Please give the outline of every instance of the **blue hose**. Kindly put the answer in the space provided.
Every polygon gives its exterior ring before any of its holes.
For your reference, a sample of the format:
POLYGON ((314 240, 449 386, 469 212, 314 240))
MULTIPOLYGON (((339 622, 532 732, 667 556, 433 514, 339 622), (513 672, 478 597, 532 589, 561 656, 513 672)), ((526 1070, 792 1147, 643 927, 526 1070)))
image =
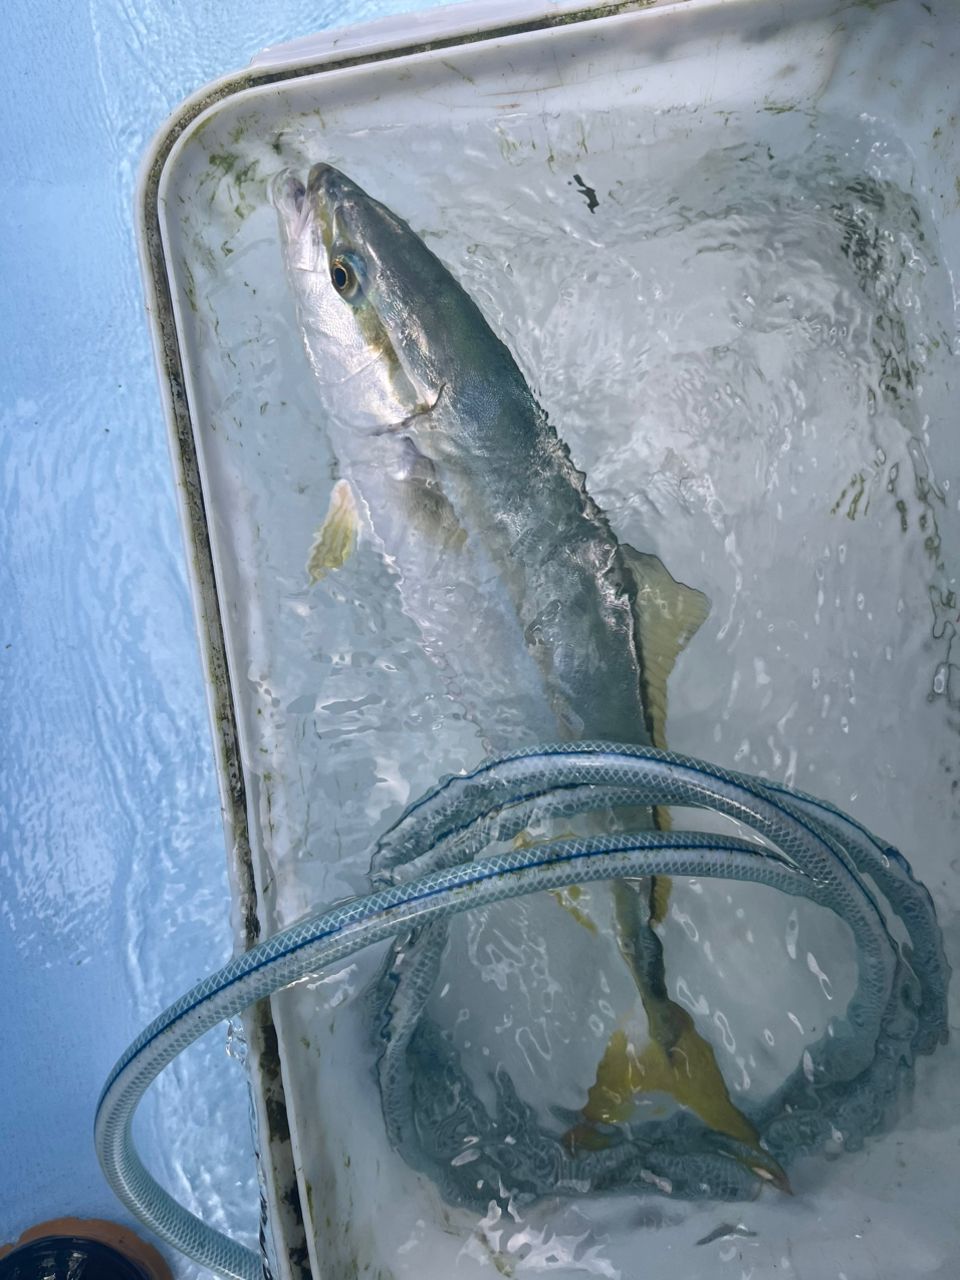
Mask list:
POLYGON ((595 881, 663 875, 721 878, 765 884, 826 907, 848 924, 858 949, 858 984, 843 1019, 835 1019, 795 1072, 749 1116, 771 1156, 784 1163, 840 1132, 851 1149, 883 1122, 918 1054, 930 1052, 946 1038, 947 965, 932 900, 903 857, 834 807, 784 787, 652 748, 575 743, 520 752, 487 762, 470 774, 447 778, 413 805, 377 844, 372 860, 373 893, 326 908, 238 957, 187 993, 150 1024, 114 1066, 98 1104, 94 1137, 105 1176, 124 1204, 165 1242, 223 1276, 261 1280, 261 1258, 190 1215, 147 1173, 131 1141, 133 1114, 150 1083, 180 1052, 216 1024, 306 975, 313 974, 380 940, 405 934, 405 980, 390 965, 372 998, 385 1036, 378 1072, 389 1139, 411 1165, 428 1173, 451 1203, 476 1204, 476 1183, 484 1179, 530 1198, 589 1184, 593 1190, 666 1190, 675 1196, 735 1199, 756 1194, 757 1184, 734 1141, 709 1130, 688 1113, 626 1127, 607 1149, 572 1155, 557 1137, 541 1129, 506 1077, 496 1078, 497 1114, 491 1117, 475 1097, 449 1045, 423 1013, 440 961, 447 919, 462 911, 525 894, 595 881), (763 844, 698 833, 649 832, 564 840, 530 849, 479 857, 493 840, 510 839, 536 816, 567 816, 616 806, 695 805, 735 817, 763 837, 763 844), (430 1108, 452 1079, 480 1155, 463 1170, 450 1160, 462 1151, 456 1115, 431 1128, 430 1108), (895 941, 893 916, 900 920, 907 942, 895 941))

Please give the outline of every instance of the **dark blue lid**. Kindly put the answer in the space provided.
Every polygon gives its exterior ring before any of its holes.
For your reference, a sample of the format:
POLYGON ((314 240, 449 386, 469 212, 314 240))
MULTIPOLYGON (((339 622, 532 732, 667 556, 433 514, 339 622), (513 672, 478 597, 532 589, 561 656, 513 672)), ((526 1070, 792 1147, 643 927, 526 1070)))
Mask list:
POLYGON ((22 1245, 0 1259, 0 1280, 150 1280, 148 1272, 132 1260, 111 1247, 98 1241, 75 1236, 41 1238, 22 1245))

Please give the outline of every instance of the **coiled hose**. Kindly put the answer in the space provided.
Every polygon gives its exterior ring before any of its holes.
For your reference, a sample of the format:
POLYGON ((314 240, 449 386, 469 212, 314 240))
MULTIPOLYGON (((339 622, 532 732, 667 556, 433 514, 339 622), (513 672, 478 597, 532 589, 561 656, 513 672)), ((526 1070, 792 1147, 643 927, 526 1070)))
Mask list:
POLYGON ((124 1053, 109 1076, 97 1108, 94 1139, 105 1176, 124 1204, 162 1239, 205 1267, 239 1280, 260 1280, 261 1257, 209 1227, 185 1210, 147 1173, 131 1141, 133 1114, 149 1084, 181 1051, 222 1020, 306 975, 316 973, 377 941, 403 934, 408 955, 402 982, 389 966, 374 1000, 386 1033, 378 1070, 388 1137, 412 1166, 430 1174, 448 1200, 476 1205, 478 1180, 509 1187, 525 1198, 578 1187, 664 1190, 681 1197, 738 1198, 755 1194, 757 1184, 731 1139, 715 1134, 688 1113, 623 1127, 614 1145, 573 1156, 556 1136, 542 1130, 505 1078, 497 1078, 497 1115, 491 1117, 477 1100, 451 1049, 422 1011, 439 967, 446 920, 456 913, 524 894, 594 881, 664 875, 752 881, 819 903, 848 923, 858 950, 858 983, 843 1019, 835 1019, 782 1086, 750 1114, 766 1149, 783 1164, 840 1131, 846 1147, 855 1147, 882 1122, 917 1054, 931 1052, 946 1036, 947 965, 932 900, 903 857, 838 810, 799 792, 672 753, 600 743, 543 747, 490 760, 469 774, 447 778, 413 805, 378 843, 372 861, 373 892, 323 910, 244 953, 189 991, 149 1025, 124 1053), (747 824, 766 842, 760 845, 717 835, 653 831, 561 841, 480 858, 488 844, 524 830, 533 814, 558 817, 623 806, 707 807, 747 824), (442 1126, 431 1128, 430 1108, 449 1095, 452 1082, 479 1154, 465 1169, 450 1161, 463 1147, 450 1136, 463 1131, 448 1109, 442 1126), (892 916, 899 919, 907 941, 895 941, 892 916))

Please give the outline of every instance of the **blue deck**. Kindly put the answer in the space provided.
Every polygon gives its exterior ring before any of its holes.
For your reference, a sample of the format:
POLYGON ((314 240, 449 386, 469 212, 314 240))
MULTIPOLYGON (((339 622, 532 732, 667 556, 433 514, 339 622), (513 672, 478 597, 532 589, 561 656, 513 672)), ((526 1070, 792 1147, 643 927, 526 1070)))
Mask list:
MULTIPOLYGON (((92 1123, 97 1094, 114 1059, 147 1020, 230 952, 229 900, 213 758, 165 433, 142 298, 133 227, 135 172, 151 136, 183 98, 212 78, 242 67, 267 44, 410 7, 385 0, 339 7, 296 0, 238 0, 228 15, 208 0, 179 5, 93 0, 83 7, 17 0, 7 11, 1 60, 6 93, 0 241, 4 286, 0 296, 0 674, 3 686, 0 761, 0 971, 4 976, 5 1089, 0 1106, 0 1144, 7 1173, 0 1196, 0 1244, 41 1219, 64 1215, 124 1217, 93 1156, 92 1123)), ((174 1191, 204 1212, 249 1240, 255 1238, 257 1198, 244 1078, 219 1029, 159 1085, 159 1105, 146 1113, 141 1140, 150 1164, 174 1191), (209 1185, 200 1176, 213 1151, 218 1175, 209 1185)))

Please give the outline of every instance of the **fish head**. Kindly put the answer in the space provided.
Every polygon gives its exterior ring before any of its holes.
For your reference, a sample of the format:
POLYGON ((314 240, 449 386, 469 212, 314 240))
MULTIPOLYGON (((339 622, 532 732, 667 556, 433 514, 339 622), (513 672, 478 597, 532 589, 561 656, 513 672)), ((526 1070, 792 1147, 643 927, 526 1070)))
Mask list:
POLYGON ((378 432, 398 430, 415 439, 424 453, 436 457, 485 452, 484 424, 495 421, 498 409, 513 398, 530 398, 524 380, 506 347, 493 334, 476 304, 409 225, 332 165, 314 164, 305 186, 289 173, 274 183, 274 202, 279 212, 288 272, 297 292, 301 325, 311 362, 335 417, 378 432), (445 414, 442 408, 456 401, 466 412, 445 414))
POLYGON ((296 294, 300 323, 308 355, 330 413, 341 424, 366 434, 406 428, 436 405, 443 389, 442 354, 428 337, 423 313, 432 314, 428 297, 448 273, 404 222, 331 165, 317 164, 311 169, 305 186, 293 173, 283 173, 273 182, 272 199, 278 214, 286 268, 296 294))

